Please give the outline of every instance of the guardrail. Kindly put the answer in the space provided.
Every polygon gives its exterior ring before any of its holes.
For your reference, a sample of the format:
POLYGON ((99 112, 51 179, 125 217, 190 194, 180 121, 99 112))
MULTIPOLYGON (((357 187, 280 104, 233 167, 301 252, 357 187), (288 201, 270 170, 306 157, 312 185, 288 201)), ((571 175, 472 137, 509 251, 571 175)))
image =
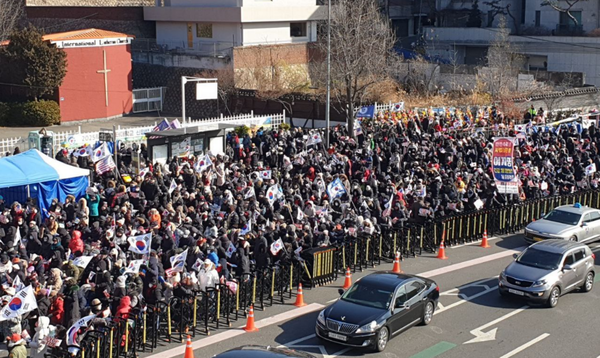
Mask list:
POLYGON ((381 231, 371 235, 347 236, 344 241, 330 247, 316 248, 302 252, 300 257, 262 268, 253 267, 251 273, 238 276, 235 281, 222 281, 205 291, 198 291, 134 309, 128 317, 110 320, 104 325, 87 332, 76 349, 77 353, 71 354, 65 346, 50 349, 46 358, 101 357, 106 358, 137 357, 140 352, 152 352, 159 346, 170 342, 183 343, 187 335, 209 334, 214 330, 231 327, 233 323, 245 319, 250 305, 262 310, 277 303, 283 303, 293 298, 300 282, 309 289, 334 282, 347 267, 356 272, 391 261, 398 251, 403 258, 420 256, 424 251, 434 252, 441 241, 450 246, 480 240, 486 230, 489 235, 498 235, 518 232, 531 221, 558 206, 578 202, 583 205, 600 208, 600 191, 595 190, 560 196, 535 199, 516 204, 474 212, 463 213, 421 223, 414 223, 401 227, 383 227, 381 231))
POLYGON ((548 92, 540 94, 528 96, 523 96, 510 99, 515 102, 527 102, 533 100, 539 100, 555 98, 572 96, 579 95, 596 93, 600 91, 600 89, 595 87, 585 87, 579 88, 570 89, 563 91, 548 92))

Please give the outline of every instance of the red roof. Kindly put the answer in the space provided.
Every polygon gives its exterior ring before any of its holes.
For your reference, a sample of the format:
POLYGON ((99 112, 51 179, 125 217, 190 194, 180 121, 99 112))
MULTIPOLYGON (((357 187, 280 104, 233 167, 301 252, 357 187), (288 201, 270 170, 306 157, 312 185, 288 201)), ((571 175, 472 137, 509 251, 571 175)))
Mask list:
POLYGON ((58 33, 45 35, 43 37, 44 40, 53 42, 54 41, 79 40, 92 39, 118 38, 129 37, 134 38, 135 36, 122 33, 98 29, 91 28, 89 29, 85 29, 67 32, 58 33))

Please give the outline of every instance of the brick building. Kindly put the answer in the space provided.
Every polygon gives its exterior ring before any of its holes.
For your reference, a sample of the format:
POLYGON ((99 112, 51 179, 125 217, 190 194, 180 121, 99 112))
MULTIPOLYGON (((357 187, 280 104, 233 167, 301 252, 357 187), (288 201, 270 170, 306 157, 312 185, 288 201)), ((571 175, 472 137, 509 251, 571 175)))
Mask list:
POLYGON ((95 119, 116 117, 132 112, 132 81, 131 44, 132 36, 120 33, 96 29, 83 30, 45 35, 43 39, 66 51, 67 57, 67 73, 62 85, 56 90, 56 99, 60 106, 62 121, 69 121, 95 119))

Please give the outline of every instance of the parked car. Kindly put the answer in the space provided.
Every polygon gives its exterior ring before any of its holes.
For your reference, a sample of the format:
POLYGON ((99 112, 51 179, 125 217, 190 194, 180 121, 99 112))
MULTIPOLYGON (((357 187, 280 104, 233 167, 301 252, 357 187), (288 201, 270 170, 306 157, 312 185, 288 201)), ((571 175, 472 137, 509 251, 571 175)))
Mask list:
POLYGON ((576 289, 588 292, 592 290, 594 282, 595 272, 594 266, 595 256, 589 247, 584 244, 571 241, 557 240, 546 240, 532 245, 519 254, 515 254, 515 260, 499 274, 499 291, 501 295, 519 297, 533 302, 544 303, 549 307, 555 307, 558 303, 559 297, 564 294, 576 289))
POLYGON ((315 356, 305 352, 302 352, 286 348, 276 348, 268 346, 247 345, 232 349, 214 356, 213 358, 284 358, 288 357, 301 358, 316 358, 315 356))
POLYGON ((358 280, 346 291, 340 290, 341 297, 334 303, 319 313, 315 328, 317 336, 322 339, 348 346, 357 347, 370 347, 378 351, 383 351, 391 337, 419 323, 426 325, 430 323, 437 305, 439 297, 439 287, 433 280, 417 276, 384 271, 371 274, 358 280))
POLYGON ((574 205, 564 205, 556 208, 539 220, 529 223, 524 231, 524 237, 526 241, 530 243, 537 242, 548 239, 560 239, 581 242, 589 242, 600 238, 600 210, 583 206, 576 202, 574 205))

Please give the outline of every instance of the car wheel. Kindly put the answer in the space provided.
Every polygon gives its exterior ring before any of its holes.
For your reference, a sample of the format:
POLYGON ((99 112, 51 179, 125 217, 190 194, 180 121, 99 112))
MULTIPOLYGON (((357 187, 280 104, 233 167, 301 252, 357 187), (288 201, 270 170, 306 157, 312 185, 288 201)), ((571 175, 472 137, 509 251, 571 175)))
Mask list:
POLYGON ((592 272, 588 272, 588 274, 587 274, 583 285, 581 288, 583 292, 589 292, 592 290, 594 283, 594 273, 592 272))
POLYGON ((547 301, 547 305, 550 309, 551 308, 555 307, 558 303, 560 295, 560 288, 555 286, 551 289, 550 294, 547 301))
POLYGON ((389 338, 389 332, 387 328, 388 327, 382 327, 379 331, 377 335, 377 339, 375 343, 375 349, 377 352, 381 352, 386 348, 389 338))
POLYGON ((434 307, 434 303, 430 301, 428 301, 424 307, 423 315, 422 318, 421 325, 428 325, 432 320, 434 313, 435 309, 434 307))
POLYGON ((577 242, 578 240, 576 236, 571 236, 569 239, 569 241, 577 242))

